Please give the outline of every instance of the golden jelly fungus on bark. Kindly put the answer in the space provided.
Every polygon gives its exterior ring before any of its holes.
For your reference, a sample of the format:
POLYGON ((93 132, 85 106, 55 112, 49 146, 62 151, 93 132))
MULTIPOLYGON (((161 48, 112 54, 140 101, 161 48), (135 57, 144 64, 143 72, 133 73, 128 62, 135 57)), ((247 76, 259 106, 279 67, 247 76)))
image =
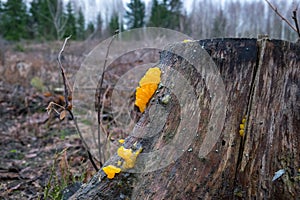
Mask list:
POLYGON ((243 124, 245 124, 246 120, 246 118, 243 118, 242 121, 243 124))
POLYGON ((191 42, 193 41, 189 39, 185 39, 184 41, 183 39, 183 43, 186 43, 191 42))
POLYGON ((244 124, 240 124, 240 129, 243 130, 244 130, 244 124))
POLYGON ((114 178, 116 173, 120 173, 121 171, 121 169, 112 165, 108 165, 108 166, 103 167, 103 171, 108 175, 106 176, 110 179, 113 179, 114 178))
POLYGON ((122 162, 120 160, 117 162, 117 166, 121 166, 122 162))
POLYGON ((157 67, 153 67, 155 68, 150 68, 146 73, 142 79, 140 80, 139 85, 142 86, 146 84, 152 83, 159 84, 160 80, 161 70, 157 67))
POLYGON ((121 144, 122 144, 126 141, 124 139, 120 139, 117 141, 121 144))
POLYGON ((118 151, 117 152, 120 157, 123 158, 124 162, 122 167, 125 169, 129 169, 134 167, 137 157, 140 153, 142 150, 142 148, 140 148, 136 151, 134 153, 132 149, 127 149, 122 146, 118 149, 118 151))
POLYGON ((241 136, 245 135, 244 134, 244 130, 239 130, 240 137, 241 136))
POLYGON ((240 136, 244 136, 245 128, 246 118, 245 116, 242 120, 242 123, 240 124, 240 128, 239 132, 240 136))
POLYGON ((140 112, 142 112, 143 113, 146 108, 147 104, 157 89, 158 85, 160 82, 161 71, 158 67, 154 67, 149 69, 139 83, 139 87, 136 88, 136 96, 135 105, 139 108, 140 112))

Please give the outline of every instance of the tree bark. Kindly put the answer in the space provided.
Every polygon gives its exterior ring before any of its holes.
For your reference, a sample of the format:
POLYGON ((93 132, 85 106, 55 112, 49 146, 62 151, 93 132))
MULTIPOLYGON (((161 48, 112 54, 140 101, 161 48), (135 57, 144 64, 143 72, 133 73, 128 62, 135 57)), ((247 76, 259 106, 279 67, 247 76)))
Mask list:
MULTIPOLYGON (((146 172, 138 173, 122 172, 113 179, 109 180, 101 169, 86 185, 85 183, 70 199, 254 199, 297 199, 300 195, 300 80, 300 44, 277 40, 259 39, 215 39, 195 41, 187 44, 176 44, 161 53, 160 65, 163 70, 162 81, 167 84, 174 76, 173 69, 183 75, 196 92, 196 100, 185 100, 199 104, 199 123, 194 123, 193 118, 187 123, 185 127, 196 126, 196 135, 184 135, 184 137, 192 137, 192 142, 174 145, 169 152, 164 152, 166 156, 181 155, 164 167, 151 172, 151 161, 140 164, 139 161, 143 156, 137 158, 137 166, 146 172), (220 121, 221 131, 210 152, 203 157, 199 156, 199 151, 209 131, 215 127, 210 127, 209 120, 212 116, 213 101, 204 75, 195 70, 193 65, 177 54, 169 50, 178 50, 187 51, 187 55, 194 56, 189 51, 199 44, 206 50, 215 63, 224 83, 226 94, 226 110, 224 122, 220 121), (244 137, 239 135, 241 120, 246 117, 244 137), (284 174, 272 182, 273 177, 279 169, 284 169, 284 174), (180 45, 186 45, 184 49, 180 45)), ((142 145, 144 154, 160 148, 181 137, 177 130, 180 129, 181 113, 191 108, 182 106, 180 101, 172 91, 172 88, 168 88, 162 85, 154 96, 145 112, 137 124, 139 136, 146 132, 146 126, 151 118, 158 118, 163 117, 164 113, 170 113, 166 117, 166 123, 158 133, 146 138, 140 138, 134 133, 126 139, 125 148, 131 148, 135 142, 142 145), (163 102, 163 112, 159 112, 157 106, 167 94, 171 97, 169 102, 163 102)), ((116 153, 106 164, 116 163, 119 158, 116 153)), ((183 97, 190 94, 186 91, 181 91, 183 97)), ((217 117, 215 125, 220 122, 217 117)))

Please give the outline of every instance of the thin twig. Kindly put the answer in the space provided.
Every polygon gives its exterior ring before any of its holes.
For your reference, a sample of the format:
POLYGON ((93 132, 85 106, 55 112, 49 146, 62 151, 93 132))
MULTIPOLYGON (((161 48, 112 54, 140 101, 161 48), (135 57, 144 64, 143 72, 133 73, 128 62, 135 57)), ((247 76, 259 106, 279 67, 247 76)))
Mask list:
MULTIPOLYGON (((78 125, 77 120, 76 118, 72 119, 74 120, 74 123, 77 131, 78 131, 81 141, 82 141, 85 148, 87 152, 89 160, 90 160, 93 166, 96 171, 100 171, 99 170, 93 159, 91 154, 89 150, 87 149, 89 149, 87 144, 84 139, 78 125)), ((100 165, 102 166, 101 162, 100 160, 100 165)))
POLYGON ((298 35, 299 39, 300 37, 300 33, 298 24, 297 15, 297 8, 295 8, 295 10, 293 12, 293 16, 292 17, 295 23, 296 28, 298 35))
POLYGON ((101 146, 101 139, 100 141, 101 135, 101 128, 104 132, 105 131, 103 125, 101 115, 101 102, 100 104, 101 98, 101 89, 103 84, 105 72, 106 72, 107 62, 110 49, 112 43, 115 38, 116 35, 114 35, 111 40, 109 44, 108 45, 106 53, 105 59, 101 76, 100 82, 98 86, 99 90, 98 97, 98 143, 99 159, 101 163, 101 151, 102 153, 101 146))
MULTIPOLYGON (((82 134, 79 128, 77 121, 72 112, 70 108, 69 110, 69 103, 68 99, 72 94, 71 86, 70 85, 65 75, 65 70, 61 62, 61 57, 64 50, 67 42, 71 37, 70 35, 69 37, 65 38, 65 40, 61 49, 59 53, 57 58, 63 79, 64 89, 65 105, 64 109, 68 111, 70 113, 71 117, 71 119, 73 119, 77 132, 78 132, 82 142, 83 142, 84 147, 87 152, 89 158, 92 164, 96 171, 98 171, 99 170, 93 160, 87 144, 84 139, 82 134)), ((100 161, 101 167, 102 165, 100 161)), ((58 106, 60 106, 59 104, 58 106)))
POLYGON ((65 109, 70 110, 68 109, 69 105, 69 100, 68 102, 69 92, 71 92, 72 93, 70 85, 67 79, 66 78, 65 74, 65 70, 63 66, 62 65, 61 60, 61 56, 65 48, 67 41, 71 38, 71 34, 69 37, 65 38, 65 40, 61 49, 59 53, 57 59, 59 64, 59 68, 60 67, 63 79, 64 89, 65 105, 65 109))
POLYGON ((278 7, 276 7, 267 0, 265 0, 268 4, 280 18, 288 24, 293 30, 297 32, 297 29, 284 17, 282 17, 284 16, 280 14, 277 8, 278 7))

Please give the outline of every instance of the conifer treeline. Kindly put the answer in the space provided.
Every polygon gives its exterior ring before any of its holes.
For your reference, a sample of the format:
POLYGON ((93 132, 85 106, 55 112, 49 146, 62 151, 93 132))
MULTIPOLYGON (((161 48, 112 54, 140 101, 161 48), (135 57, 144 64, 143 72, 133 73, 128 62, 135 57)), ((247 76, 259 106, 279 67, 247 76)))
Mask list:
POLYGON ((78 40, 82 40, 88 37, 92 34, 97 37, 103 37, 102 31, 112 35, 116 29, 120 29, 124 30, 123 20, 126 21, 126 25, 127 29, 143 27, 147 25, 156 26, 162 26, 168 28, 177 29, 179 22, 179 17, 181 10, 181 4, 180 0, 164 0, 160 2, 153 0, 152 13, 150 18, 146 23, 145 4, 142 0, 131 0, 131 2, 127 4, 127 8, 121 23, 120 22, 118 9, 114 8, 110 21, 107 23, 106 27, 103 27, 103 22, 100 12, 98 15, 95 24, 91 22, 87 23, 82 11, 81 8, 75 10, 76 1, 69 1, 65 6, 62 0, 31 0, 28 6, 24 0, 8 0, 6 1, 0 0, 0 35, 7 40, 35 39, 42 40, 59 40, 72 34, 72 39, 78 40))
POLYGON ((75 11, 71 2, 68 2, 65 6, 61 0, 31 0, 29 7, 24 0, 8 0, 4 2, 0 0, 0 35, 4 38, 8 40, 33 39, 52 40, 61 39, 71 34, 73 39, 84 39, 88 33, 93 32, 94 26, 85 28, 85 19, 81 9, 75 11))
MULTIPOLYGON (((225 4, 222 8, 220 3, 209 0, 194 0, 192 5, 191 12, 187 14, 187 12, 183 9, 185 1, 179 0, 152 0, 150 4, 150 10, 146 10, 146 6, 144 0, 132 0, 123 8, 111 6, 111 16, 105 22, 99 12, 94 22, 87 22, 81 8, 76 5, 76 1, 68 1, 65 6, 62 0, 33 0, 27 5, 24 0, 0 0, 0 36, 8 40, 19 40, 23 39, 40 40, 59 40, 67 36, 72 35, 72 39, 79 40, 83 40, 90 36, 100 38, 106 37, 114 33, 116 29, 129 29, 143 27, 147 26, 167 28, 183 32, 197 39, 217 37, 255 37, 259 34, 269 34, 271 37, 290 40, 295 40, 297 36, 268 6, 264 1, 241 1, 227 0, 225 4)), ((296 5, 280 0, 275 6, 288 18, 296 5)))

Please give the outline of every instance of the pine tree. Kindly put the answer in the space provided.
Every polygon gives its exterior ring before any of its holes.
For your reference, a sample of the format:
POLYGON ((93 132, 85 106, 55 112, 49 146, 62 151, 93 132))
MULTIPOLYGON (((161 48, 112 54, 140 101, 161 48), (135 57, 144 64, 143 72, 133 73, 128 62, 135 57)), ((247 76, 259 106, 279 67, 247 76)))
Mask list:
POLYGON ((221 37, 225 35, 226 21, 226 17, 224 15, 222 10, 220 10, 218 15, 215 17, 212 30, 212 37, 221 37))
POLYGON ((109 32, 111 35, 115 34, 115 31, 118 30, 119 30, 119 32, 123 31, 124 29, 122 22, 120 24, 119 19, 119 17, 117 12, 115 12, 112 16, 110 21, 109 24, 109 32))
POLYGON ((72 35, 72 39, 77 39, 76 20, 73 9, 71 1, 69 1, 66 6, 67 11, 66 15, 67 21, 65 29, 65 33, 64 37, 68 37, 68 36, 72 35))
POLYGON ((174 30, 179 30, 180 24, 180 17, 182 14, 182 4, 181 0, 170 0, 167 2, 167 6, 169 7, 168 17, 167 21, 169 22, 167 28, 176 29, 174 30))
POLYGON ((2 30, 4 30, 2 26, 2 22, 1 24, 2 20, 3 12, 3 4, 2 0, 0 0, 0 38, 1 40, 1 35, 2 37, 4 31, 2 30))
POLYGON ((119 29, 119 18, 117 13, 114 13, 111 18, 110 22, 109 23, 109 33, 113 35, 115 32, 115 31, 119 29))
POLYGON ((50 13, 46 0, 33 0, 30 5, 31 23, 32 30, 35 38, 44 38, 49 39, 54 37, 54 28, 50 22, 50 13))
POLYGON ((35 37, 48 40, 59 39, 63 37, 65 30, 66 22, 67 20, 65 14, 64 16, 63 4, 62 0, 34 0, 31 2, 30 15, 31 13, 32 26, 35 33, 35 37))
POLYGON ((17 40, 24 39, 28 38, 28 26, 27 28, 29 16, 26 11, 26 6, 25 2, 22 1, 24 0, 8 0, 2 5, 1 12, 0 27, 1 33, 5 39, 10 40, 17 40))
POLYGON ((180 17, 181 13, 182 3, 180 0, 164 0, 160 3, 156 0, 152 0, 151 16, 150 17, 148 24, 150 26, 167 28, 174 29, 178 30, 180 25, 180 17))
POLYGON ((102 17, 100 11, 97 16, 96 29, 94 37, 99 38, 103 37, 102 36, 103 27, 101 26, 103 26, 103 22, 102 17))
POLYGON ((164 27, 163 22, 166 12, 167 12, 167 8, 163 6, 163 5, 158 2, 158 0, 152 0, 151 16, 150 17, 148 24, 148 26, 159 27, 164 27))
POLYGON ((135 28, 139 28, 144 26, 145 22, 145 3, 140 0, 131 0, 130 3, 127 4, 127 7, 130 9, 126 11, 125 19, 126 17, 128 21, 127 24, 130 29, 135 28))
POLYGON ((77 23, 77 29, 76 31, 77 35, 77 39, 82 40, 85 38, 85 20, 81 7, 78 12, 77 23))
POLYGON ((95 29, 95 27, 93 23, 91 22, 89 22, 85 31, 85 38, 87 38, 94 33, 95 29))

